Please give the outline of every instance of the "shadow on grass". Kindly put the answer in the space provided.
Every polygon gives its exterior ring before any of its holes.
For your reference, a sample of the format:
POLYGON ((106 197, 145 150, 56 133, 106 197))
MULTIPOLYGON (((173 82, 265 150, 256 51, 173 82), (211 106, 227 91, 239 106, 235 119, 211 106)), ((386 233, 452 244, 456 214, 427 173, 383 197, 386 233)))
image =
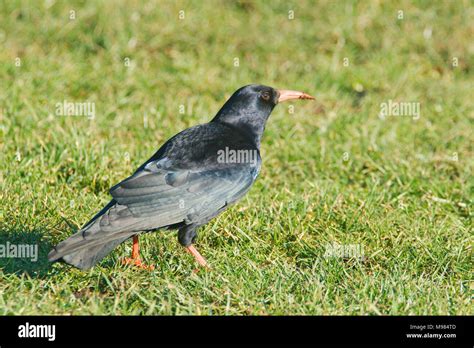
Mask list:
POLYGON ((28 231, 14 228, 10 228, 0 227, 0 267, 4 274, 27 274, 31 277, 42 277, 46 275, 52 264, 48 261, 47 256, 53 245, 47 241, 45 237, 49 231, 37 229, 28 231))

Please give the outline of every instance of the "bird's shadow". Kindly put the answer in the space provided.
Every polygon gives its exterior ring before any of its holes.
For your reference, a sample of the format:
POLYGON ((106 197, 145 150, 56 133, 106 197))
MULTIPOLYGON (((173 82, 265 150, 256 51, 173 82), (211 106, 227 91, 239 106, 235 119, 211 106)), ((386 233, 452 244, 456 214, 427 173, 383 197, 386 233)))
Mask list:
POLYGON ((47 256, 53 245, 46 238, 48 231, 40 229, 27 230, 14 228, 8 228, 0 227, 0 268, 4 274, 15 274, 19 275, 26 274, 34 278, 40 278, 46 275, 51 267, 51 263, 48 261, 47 256))

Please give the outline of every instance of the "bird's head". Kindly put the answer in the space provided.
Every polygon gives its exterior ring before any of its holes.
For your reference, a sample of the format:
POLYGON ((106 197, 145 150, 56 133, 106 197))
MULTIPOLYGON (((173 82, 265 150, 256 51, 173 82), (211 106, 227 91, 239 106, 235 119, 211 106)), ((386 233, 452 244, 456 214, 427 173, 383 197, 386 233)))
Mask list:
POLYGON ((211 122, 221 122, 239 128, 256 139, 257 145, 260 145, 260 140, 264 130, 266 122, 274 107, 280 102, 297 99, 314 99, 314 97, 302 92, 287 90, 278 90, 268 86, 252 84, 242 87, 235 92, 224 105, 211 122))

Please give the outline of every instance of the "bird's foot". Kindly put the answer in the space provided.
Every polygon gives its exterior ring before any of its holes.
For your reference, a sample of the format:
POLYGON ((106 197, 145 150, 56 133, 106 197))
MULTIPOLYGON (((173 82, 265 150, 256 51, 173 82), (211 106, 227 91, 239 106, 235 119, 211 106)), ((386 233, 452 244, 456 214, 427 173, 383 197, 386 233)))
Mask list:
POLYGON ((124 258, 122 261, 122 265, 133 265, 141 269, 148 270, 150 271, 155 269, 155 266, 153 265, 148 265, 144 263, 138 258, 124 258))

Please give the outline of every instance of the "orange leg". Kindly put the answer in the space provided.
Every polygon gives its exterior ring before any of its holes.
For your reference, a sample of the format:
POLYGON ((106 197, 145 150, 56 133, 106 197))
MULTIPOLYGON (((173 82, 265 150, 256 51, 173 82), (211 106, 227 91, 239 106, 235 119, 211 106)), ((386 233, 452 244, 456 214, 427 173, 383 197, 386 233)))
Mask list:
POLYGON ((154 270, 155 267, 152 265, 147 265, 145 264, 140 260, 139 253, 138 235, 134 235, 133 238, 132 254, 131 258, 125 258, 122 262, 123 265, 127 265, 131 264, 136 266, 139 268, 147 270, 154 270))
MULTIPOLYGON (((204 258, 197 250, 193 245, 189 245, 186 249, 189 253, 193 255, 196 261, 202 266, 206 268, 210 268, 209 267, 206 260, 204 258)), ((199 270, 195 270, 196 273, 199 270)))

